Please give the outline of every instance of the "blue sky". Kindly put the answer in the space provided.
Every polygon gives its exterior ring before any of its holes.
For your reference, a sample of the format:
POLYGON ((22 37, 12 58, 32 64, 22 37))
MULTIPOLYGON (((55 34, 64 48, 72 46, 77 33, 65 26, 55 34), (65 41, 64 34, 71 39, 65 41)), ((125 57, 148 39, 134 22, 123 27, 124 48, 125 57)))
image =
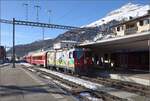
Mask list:
MULTIPOLYGON (((13 17, 19 20, 25 20, 25 7, 23 7, 23 3, 28 3, 29 5, 29 14, 28 12, 29 17, 29 21, 36 21, 36 11, 34 7, 34 5, 40 5, 41 7, 40 11, 39 12, 39 22, 48 22, 48 15, 47 10, 51 10, 51 23, 64 25, 77 26, 81 26, 95 21, 105 16, 109 12, 122 6, 129 2, 141 4, 149 4, 149 0, 0 0, 0 9, 1 13, 0 17, 4 19, 9 19, 10 21, 13 17)), ((16 29, 16 44, 24 44, 32 42, 38 40, 42 39, 42 28, 29 27, 21 26, 17 26, 16 29)), ((12 46, 12 25, 2 24, 1 25, 1 33, 2 45, 11 46, 12 46)), ((54 38, 60 34, 61 34, 66 30, 52 29, 45 29, 45 39, 50 38, 54 38)))

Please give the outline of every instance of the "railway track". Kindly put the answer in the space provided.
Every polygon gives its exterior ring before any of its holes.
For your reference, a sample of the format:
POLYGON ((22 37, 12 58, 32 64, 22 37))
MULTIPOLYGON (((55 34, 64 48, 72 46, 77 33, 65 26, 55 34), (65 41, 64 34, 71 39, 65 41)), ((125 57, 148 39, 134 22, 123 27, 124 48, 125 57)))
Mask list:
POLYGON ((81 76, 80 78, 91 81, 97 83, 102 84, 106 86, 113 87, 119 89, 124 90, 138 94, 140 94, 142 96, 149 96, 150 98, 150 87, 146 86, 145 86, 138 84, 127 82, 125 82, 117 80, 106 78, 99 77, 95 78, 90 78, 85 76, 81 76))
POLYGON ((93 77, 85 76, 74 75, 70 73, 64 73, 71 76, 73 76, 86 80, 100 84, 110 87, 116 88, 118 89, 127 91, 138 94, 142 96, 145 96, 150 97, 150 87, 148 86, 146 86, 134 83, 121 81, 120 80, 112 79, 104 77, 97 76, 93 77))
MULTIPOLYGON (((28 66, 28 70, 32 72, 34 71, 35 72, 42 77, 44 76, 42 75, 45 75, 53 79, 54 80, 55 80, 61 83, 62 84, 64 84, 70 87, 72 89, 64 88, 63 86, 63 90, 64 89, 68 92, 75 96, 80 97, 78 98, 83 99, 80 101, 92 101, 88 99, 87 98, 80 95, 80 93, 86 93, 86 92, 90 94, 91 95, 96 98, 101 99, 101 101, 127 101, 127 99, 124 99, 114 96, 102 91, 98 91, 89 89, 77 84, 76 84, 73 82, 66 80, 63 79, 55 75, 45 72, 33 67, 29 67, 28 66)), ((23 66, 24 69, 27 69, 27 67, 25 67, 23 66)))

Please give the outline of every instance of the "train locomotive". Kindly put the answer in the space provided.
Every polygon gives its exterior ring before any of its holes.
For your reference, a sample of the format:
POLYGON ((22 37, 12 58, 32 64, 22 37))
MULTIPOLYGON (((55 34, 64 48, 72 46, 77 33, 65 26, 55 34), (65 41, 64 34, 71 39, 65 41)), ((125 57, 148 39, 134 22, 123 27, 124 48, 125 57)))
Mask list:
POLYGON ((39 65, 50 69, 54 69, 64 71, 80 74, 85 74, 89 73, 92 69, 92 63, 93 65, 92 58, 92 54, 90 50, 89 49, 79 48, 74 48, 70 49, 64 48, 65 49, 51 50, 40 52, 34 53, 33 51, 33 53, 26 56, 25 57, 26 61, 31 64, 35 65, 39 65))

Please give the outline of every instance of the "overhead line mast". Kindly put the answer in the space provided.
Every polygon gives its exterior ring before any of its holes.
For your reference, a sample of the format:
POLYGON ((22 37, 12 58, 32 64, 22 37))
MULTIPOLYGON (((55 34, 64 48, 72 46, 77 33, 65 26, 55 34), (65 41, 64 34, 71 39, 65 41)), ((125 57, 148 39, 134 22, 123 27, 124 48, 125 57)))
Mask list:
MULTIPOLYGON (((15 68, 15 25, 20 25, 31 26, 40 27, 45 28, 43 27, 48 28, 52 28, 61 29, 65 29, 70 30, 78 28, 76 27, 67 26, 59 25, 51 24, 43 23, 35 22, 23 21, 15 20, 15 19, 14 17, 12 22, 11 20, 0 19, 0 23, 12 24, 13 26, 13 53, 12 57, 13 61, 13 66, 11 67, 15 68)), ((44 35, 43 36, 44 38, 44 35)))
POLYGON ((50 22, 48 23, 51 23, 51 19, 50 15, 52 11, 50 10, 47 11, 49 17, 48 21, 50 22))
POLYGON ((28 6, 30 6, 26 3, 24 3, 23 6, 25 6, 26 13, 25 17, 26 15, 26 22, 28 19, 28 6))
POLYGON ((42 8, 38 5, 33 6, 35 7, 36 11, 36 17, 37 15, 36 19, 38 23, 39 20, 39 10, 42 8))
MULTIPOLYGON (((27 21, 15 20, 15 25, 21 25, 28 26, 41 27, 48 28, 61 29, 67 30, 78 29, 79 27, 68 26, 64 25, 51 24, 45 23, 35 22, 27 21)), ((14 24, 13 23, 13 21, 12 20, 0 19, 0 23, 14 24)))

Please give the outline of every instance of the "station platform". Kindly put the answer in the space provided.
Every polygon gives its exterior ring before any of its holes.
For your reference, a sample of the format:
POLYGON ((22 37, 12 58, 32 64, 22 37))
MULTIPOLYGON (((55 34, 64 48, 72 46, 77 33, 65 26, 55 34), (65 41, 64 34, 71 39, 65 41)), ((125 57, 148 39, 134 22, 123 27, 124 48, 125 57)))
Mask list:
POLYGON ((147 71, 147 72, 135 70, 128 70, 130 71, 126 70, 113 70, 115 71, 101 70, 103 71, 99 71, 99 73, 96 73, 100 76, 105 77, 118 80, 125 81, 129 82, 136 83, 147 86, 150 86, 150 72, 147 71))
POLYGON ((77 101, 77 98, 76 98, 64 91, 52 81, 46 81, 44 80, 40 77, 22 68, 21 65, 17 64, 16 63, 16 68, 12 68, 12 66, 10 63, 9 65, 5 65, 0 67, 0 101, 77 101))

